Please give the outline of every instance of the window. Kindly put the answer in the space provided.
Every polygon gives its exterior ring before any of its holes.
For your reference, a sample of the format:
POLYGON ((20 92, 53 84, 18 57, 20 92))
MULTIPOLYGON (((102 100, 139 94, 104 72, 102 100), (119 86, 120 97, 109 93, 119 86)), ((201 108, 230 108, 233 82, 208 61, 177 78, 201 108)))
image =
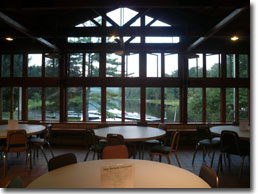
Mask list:
POLYGON ((99 87, 86 87, 86 120, 95 121, 101 121, 101 88, 99 87))
POLYGON ((107 87, 106 90, 106 120, 109 121, 121 121, 121 116, 122 118, 121 111, 121 88, 117 87, 107 87))
POLYGON ((81 53, 75 53, 73 54, 69 54, 69 76, 72 77, 82 77, 82 68, 83 58, 83 54, 81 53))
POLYGON ((126 87, 125 90, 125 121, 131 121, 140 120, 140 88, 132 87, 126 87))
POLYGON ((165 88, 165 99, 164 97, 165 113, 164 120, 168 122, 178 122, 180 119, 180 111, 179 113, 180 107, 180 89, 178 88, 165 88))
POLYGON ((102 41, 101 37, 68 37, 67 40, 68 43, 101 43, 101 39, 102 41))
POLYGON ((45 60, 45 77, 58 77, 59 75, 59 58, 49 56, 48 58, 46 55, 45 60))
POLYGON ((189 77, 192 78, 199 78, 203 77, 203 54, 198 53, 198 54, 192 56, 188 58, 188 63, 189 77))
POLYGON ((211 78, 216 77, 220 77, 220 66, 221 58, 220 54, 206 54, 206 77, 210 77, 211 78))
POLYGON ((69 88, 68 89, 68 113, 67 118, 68 116, 68 121, 82 121, 83 119, 82 109, 83 105, 82 100, 82 88, 80 87, 71 87, 69 88))
POLYGON ((159 53, 147 53, 147 77, 161 77, 161 54, 159 53))
POLYGON ((13 90, 13 119, 16 120, 20 120, 22 119, 21 115, 22 117, 22 87, 14 87, 13 90))
POLYGON ((161 120, 161 88, 146 88, 146 111, 145 120, 150 122, 159 121, 161 120))
POLYGON ((99 77, 99 54, 97 53, 85 53, 85 62, 86 66, 85 71, 85 76, 88 77, 99 77))
POLYGON ((45 88, 45 119, 48 120, 59 120, 60 116, 60 110, 59 112, 60 102, 60 97, 59 88, 55 87, 47 87, 49 88, 45 88))
POLYGON ((14 70, 13 74, 14 72, 14 77, 22 77, 23 67, 23 55, 19 54, 15 54, 17 55, 14 55, 14 70))
POLYGON ((226 121, 231 121, 231 122, 235 121, 235 88, 226 88, 226 121))
POLYGON ((164 55, 165 59, 165 77, 178 77, 178 54, 165 53, 164 55))
POLYGON ((242 78, 248 78, 248 55, 244 54, 240 54, 239 57, 239 77, 242 78))
POLYGON ((206 88, 206 119, 208 122, 211 121, 220 121, 220 113, 221 95, 221 89, 219 88, 206 88))
POLYGON ((188 116, 188 121, 193 122, 203 121, 202 120, 202 115, 203 101, 203 97, 202 99, 203 93, 202 88, 188 88, 187 108, 188 110, 187 114, 188 116))
POLYGON ((42 88, 36 87, 30 87, 32 88, 28 88, 28 120, 42 120, 42 88))
POLYGON ((248 88, 239 88, 239 119, 242 120, 248 120, 248 88))
POLYGON ((235 62, 236 58, 235 59, 235 54, 227 54, 226 57, 226 62, 227 74, 227 78, 235 78, 236 76, 236 66, 235 62))
POLYGON ((180 38, 175 36, 176 37, 147 37, 149 36, 145 37, 145 42, 148 43, 178 43, 180 42, 180 38))
POLYGON ((42 75, 42 54, 29 54, 28 57, 28 77, 41 77, 42 75))
POLYGON ((125 77, 139 77, 139 54, 133 53, 128 54, 130 55, 125 55, 125 77))
POLYGON ((107 53, 106 58, 106 77, 121 77, 121 69, 122 57, 116 54, 112 53, 107 53))
POLYGON ((2 55, 2 63, 1 76, 4 77, 10 77, 10 72, 11 60, 11 56, 9 55, 2 55))
POLYGON ((2 110, 1 109, 2 113, 2 120, 9 120, 10 118, 10 106, 11 102, 10 99, 11 101, 10 97, 11 91, 9 87, 2 87, 1 90, 1 94, 2 94, 1 98, 2 100, 1 104, 2 110))

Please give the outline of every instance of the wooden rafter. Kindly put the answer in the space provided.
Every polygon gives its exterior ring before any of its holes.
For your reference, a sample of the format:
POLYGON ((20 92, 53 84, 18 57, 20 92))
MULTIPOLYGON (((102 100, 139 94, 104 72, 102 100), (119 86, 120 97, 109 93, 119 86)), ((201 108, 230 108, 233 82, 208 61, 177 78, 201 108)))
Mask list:
POLYGON ((244 8, 239 8, 230 13, 228 16, 223 19, 210 30, 207 34, 208 35, 203 36, 199 38, 194 42, 187 48, 187 52, 191 51, 192 50, 206 40, 220 30, 231 22, 235 19, 246 10, 247 10, 247 7, 242 7, 244 8))
POLYGON ((44 39, 43 38, 34 36, 32 32, 28 29, 11 18, 2 12, 0 10, 0 21, 4 22, 5 23, 15 29, 26 35, 31 38, 36 40, 42 44, 50 48, 55 51, 57 51, 59 50, 56 46, 44 39))

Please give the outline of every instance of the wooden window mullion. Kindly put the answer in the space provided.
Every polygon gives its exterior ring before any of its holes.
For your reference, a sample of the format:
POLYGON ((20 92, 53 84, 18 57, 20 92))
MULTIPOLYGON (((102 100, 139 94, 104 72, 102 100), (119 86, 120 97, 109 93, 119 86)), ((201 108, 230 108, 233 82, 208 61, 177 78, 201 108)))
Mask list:
POLYGON ((45 87, 42 87, 42 121, 45 121, 46 119, 46 107, 45 104, 46 106, 45 99, 45 87))
POLYGON ((164 123, 165 111, 165 91, 164 87, 161 87, 161 122, 164 123))

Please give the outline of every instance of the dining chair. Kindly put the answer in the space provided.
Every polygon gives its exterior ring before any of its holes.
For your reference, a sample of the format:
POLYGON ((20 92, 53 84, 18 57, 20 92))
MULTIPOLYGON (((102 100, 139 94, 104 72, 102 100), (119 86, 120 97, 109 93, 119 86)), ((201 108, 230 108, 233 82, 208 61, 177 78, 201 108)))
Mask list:
POLYGON ((56 156, 52 158, 48 161, 48 171, 51 171, 64 166, 77 163, 77 159, 75 155, 76 154, 70 153, 66 153, 68 154, 64 154, 57 156, 56 156))
POLYGON ((221 142, 219 159, 217 169, 217 173, 218 175, 220 169, 222 172, 222 158, 226 153, 228 160, 228 165, 230 170, 230 155, 238 155, 242 158, 241 163, 239 175, 239 180, 241 177, 242 171, 245 157, 248 156, 249 156, 249 162, 250 160, 250 145, 243 145, 238 142, 240 142, 239 139, 238 135, 236 132, 224 130, 221 134, 221 142))
POLYGON ((213 188, 218 188, 219 186, 219 179, 217 175, 216 171, 211 168, 204 163, 203 163, 200 170, 199 175, 199 177, 203 179, 206 182, 213 188))
POLYGON ((102 154, 103 150, 103 148, 107 145, 103 144, 99 144, 96 138, 94 130, 90 129, 86 129, 85 132, 85 144, 88 150, 85 156, 84 162, 85 161, 86 161, 88 156, 91 151, 93 151, 93 159, 95 159, 95 153, 97 153, 97 159, 101 159, 102 154))
POLYGON ((157 155, 159 156, 159 160, 161 163, 161 157, 164 156, 165 156, 169 165, 171 162, 169 157, 173 152, 175 156, 179 167, 181 167, 181 165, 177 155, 177 153, 180 137, 180 133, 177 131, 176 131, 170 135, 172 135, 170 146, 168 145, 158 145, 151 147, 150 151, 151 155, 151 160, 153 160, 154 156, 157 155))
POLYGON ((31 148, 32 146, 34 148, 34 152, 33 157, 35 160, 35 151, 37 151, 37 158, 38 156, 38 149, 39 147, 41 151, 47 163, 48 163, 48 160, 44 150, 44 146, 47 145, 51 153, 52 157, 54 157, 53 151, 49 141, 51 136, 52 125, 50 124, 49 123, 44 131, 43 130, 42 137, 38 136, 40 137, 32 138, 31 137, 30 142, 31 148))
POLYGON ((117 145, 125 145, 124 137, 122 135, 118 134, 107 134, 107 144, 108 146, 117 145))
POLYGON ((202 146, 203 150, 203 161, 205 161, 205 158, 207 153, 207 149, 212 149, 213 151, 210 167, 212 167, 215 154, 216 149, 217 148, 215 147, 220 145, 220 137, 213 137, 210 131, 210 130, 209 126, 197 126, 196 131, 196 144, 194 153, 192 161, 192 165, 194 165, 195 157, 198 150, 198 148, 202 146))
POLYGON ((103 152, 103 159, 121 159, 126 158, 124 159, 128 158, 127 159, 129 158, 128 150, 126 146, 127 145, 116 145, 112 146, 108 146, 104 147, 103 152))
POLYGON ((6 184, 5 188, 24 188, 22 180, 19 176, 15 176, 6 184))
POLYGON ((20 129, 17 130, 8 130, 7 135, 6 145, 6 149, 4 152, 4 175, 6 175, 7 167, 7 159, 8 153, 12 153, 15 152, 17 153, 26 152, 26 165, 29 158, 30 168, 30 169, 32 168, 31 157, 31 151, 28 145, 27 139, 27 135, 26 130, 20 129))
POLYGON ((3 153, 6 149, 6 139, 0 139, 0 156, 2 160, 3 154, 3 153))

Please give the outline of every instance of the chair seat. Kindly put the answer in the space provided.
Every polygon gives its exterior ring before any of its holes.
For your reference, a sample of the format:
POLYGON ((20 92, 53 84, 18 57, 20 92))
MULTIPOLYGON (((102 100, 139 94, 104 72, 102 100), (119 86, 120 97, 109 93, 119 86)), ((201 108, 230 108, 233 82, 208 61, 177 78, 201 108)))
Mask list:
POLYGON ((165 154, 169 154, 170 150, 170 147, 169 146, 155 145, 157 146, 153 146, 150 151, 152 153, 158 153, 165 154))
POLYGON ((206 139, 200 140, 199 142, 200 144, 209 145, 213 145, 220 144, 220 138, 219 137, 215 137, 211 139, 212 140, 206 139))
POLYGON ((161 142, 158 140, 154 139, 152 140, 148 140, 144 141, 144 143, 153 144, 159 144, 161 142))
POLYGON ((40 138, 32 138, 30 141, 31 143, 36 144, 43 144, 44 143, 44 139, 40 138))

